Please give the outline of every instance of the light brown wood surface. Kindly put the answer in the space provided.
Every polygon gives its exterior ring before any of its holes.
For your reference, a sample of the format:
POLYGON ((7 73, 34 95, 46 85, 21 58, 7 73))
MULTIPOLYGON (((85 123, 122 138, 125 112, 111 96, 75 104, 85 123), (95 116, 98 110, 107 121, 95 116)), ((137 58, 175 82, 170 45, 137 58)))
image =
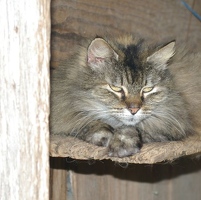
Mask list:
POLYGON ((50 49, 50 1, 40 0, 34 0, 30 1, 22 0, 8 0, 0 2, 0 200, 49 200, 49 129, 48 119, 49 111, 49 71, 50 49))

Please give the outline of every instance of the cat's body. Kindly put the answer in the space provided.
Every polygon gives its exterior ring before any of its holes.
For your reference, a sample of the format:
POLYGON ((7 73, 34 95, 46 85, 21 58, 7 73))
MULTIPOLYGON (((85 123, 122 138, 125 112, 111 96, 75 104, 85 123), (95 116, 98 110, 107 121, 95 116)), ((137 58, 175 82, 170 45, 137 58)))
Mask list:
POLYGON ((143 143, 150 142, 157 142, 173 140, 180 140, 193 133, 200 128, 200 124, 196 120, 201 114, 201 106, 197 105, 201 97, 200 80, 201 70, 199 64, 191 64, 195 59, 191 58, 192 62, 189 62, 188 57, 182 64, 183 57, 177 55, 172 58, 175 53, 175 43, 172 42, 160 48, 149 48, 141 42, 135 40, 131 37, 125 37, 113 42, 107 41, 101 38, 97 38, 80 47, 78 54, 64 65, 53 71, 51 79, 51 104, 50 127, 52 134, 64 134, 74 136, 96 145, 107 146, 109 155, 121 157, 128 156, 137 153, 140 149, 143 143), (192 95, 196 98, 192 101, 192 95))

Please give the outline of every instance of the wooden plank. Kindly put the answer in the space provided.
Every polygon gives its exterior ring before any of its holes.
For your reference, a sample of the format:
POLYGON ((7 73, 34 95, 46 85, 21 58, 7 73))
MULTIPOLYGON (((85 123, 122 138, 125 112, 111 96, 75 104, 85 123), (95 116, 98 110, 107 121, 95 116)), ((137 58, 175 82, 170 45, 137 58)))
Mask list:
POLYGON ((99 200, 111 200, 115 199, 122 200, 130 200, 134 199, 143 200, 170 200, 175 199, 179 200, 186 199, 201 200, 201 183, 200 185, 201 171, 200 166, 201 162, 195 162, 188 160, 181 160, 174 164, 146 165, 128 165, 127 168, 118 165, 111 161, 95 162, 93 165, 86 162, 78 162, 76 165, 76 161, 68 166, 72 172, 72 185, 74 192, 74 200, 90 200, 94 199, 99 200))
MULTIPOLYGON (((148 38, 151 40, 161 41, 167 38, 173 38, 180 42, 181 41, 186 41, 189 29, 189 22, 191 15, 189 11, 184 7, 180 1, 171 0, 169 1, 161 1, 155 0, 151 1, 147 0, 142 1, 138 0, 134 1, 130 0, 120 1, 117 2, 113 0, 107 1, 85 0, 76 2, 71 0, 66 1, 62 0, 52 1, 52 30, 61 33, 74 33, 86 37, 92 37, 96 35, 119 35, 127 33, 134 33, 144 38, 148 38)), ((195 38, 200 39, 200 35, 201 27, 196 20, 192 19, 190 24, 191 28, 191 37, 192 41, 196 48, 200 48, 195 41, 195 38)), ((194 0, 188 0, 187 3, 192 6, 194 0)))
POLYGON ((50 33, 50 1, 46 0, 21 1, 15 0, 0 1, 0 22, 1 26, 0 31, 0 115, 0 173, 1 180, 0 187, 0 200, 7 200, 32 199, 37 200, 41 199, 45 200, 49 199, 49 194, 48 190, 49 182, 49 127, 48 123, 49 107, 49 85, 50 33))
MULTIPOLYGON (((66 200, 67 198, 67 194, 71 192, 69 191, 67 185, 67 170, 66 172, 67 164, 66 159, 58 158, 60 159, 51 158, 50 161, 50 168, 51 166, 50 173, 50 200, 66 200), (66 191, 68 190, 68 192, 66 191)), ((68 174, 70 173, 69 171, 68 174)))
MULTIPOLYGON (((180 1, 171 0, 169 1, 160 1, 156 0, 150 1, 146 0, 142 1, 138 0, 134 1, 130 0, 114 2, 113 0, 107 1, 88 0, 78 1, 69 0, 67 1, 62 0, 52 1, 52 40, 51 45, 52 55, 51 64, 53 67, 57 67, 60 61, 66 59, 76 51, 76 45, 80 43, 84 37, 95 37, 96 35, 100 35, 118 36, 123 34, 130 33, 146 39, 153 42, 160 42, 175 39, 179 43, 184 43, 188 45, 188 49, 192 47, 195 50, 201 50, 201 46, 198 41, 201 41, 201 23, 196 19, 192 15, 182 4, 180 1)), ((198 0, 193 4, 194 0, 188 0, 187 2, 190 6, 194 5, 194 9, 199 13, 201 13, 201 8, 198 0)))

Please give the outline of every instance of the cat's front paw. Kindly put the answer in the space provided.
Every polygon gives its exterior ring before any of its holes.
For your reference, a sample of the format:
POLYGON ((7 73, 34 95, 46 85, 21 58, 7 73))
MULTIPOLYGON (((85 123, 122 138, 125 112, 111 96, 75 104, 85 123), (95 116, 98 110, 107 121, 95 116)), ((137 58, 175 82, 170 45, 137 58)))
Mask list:
POLYGON ((88 134, 86 136, 85 141, 86 141, 93 144, 98 146, 102 146, 107 147, 110 141, 113 136, 112 132, 111 132, 108 130, 104 128, 103 128, 99 130, 94 133, 88 134))
POLYGON ((110 141, 108 148, 108 155, 112 157, 125 157, 133 155, 139 152, 142 145, 142 144, 139 137, 137 131, 129 128, 124 128, 126 129, 118 130, 117 131, 114 136, 110 141))

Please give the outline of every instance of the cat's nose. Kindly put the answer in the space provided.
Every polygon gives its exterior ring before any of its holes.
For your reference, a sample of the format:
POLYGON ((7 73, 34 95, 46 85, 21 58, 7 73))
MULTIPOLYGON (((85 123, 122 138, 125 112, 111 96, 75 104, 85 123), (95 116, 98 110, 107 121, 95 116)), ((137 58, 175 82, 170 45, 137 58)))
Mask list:
POLYGON ((129 100, 129 98, 126 102, 127 108, 133 116, 134 115, 140 110, 140 109, 142 105, 142 103, 140 99, 133 99, 129 100))
POLYGON ((132 115, 136 114, 139 110, 141 108, 139 107, 131 107, 133 108, 128 108, 132 115))

